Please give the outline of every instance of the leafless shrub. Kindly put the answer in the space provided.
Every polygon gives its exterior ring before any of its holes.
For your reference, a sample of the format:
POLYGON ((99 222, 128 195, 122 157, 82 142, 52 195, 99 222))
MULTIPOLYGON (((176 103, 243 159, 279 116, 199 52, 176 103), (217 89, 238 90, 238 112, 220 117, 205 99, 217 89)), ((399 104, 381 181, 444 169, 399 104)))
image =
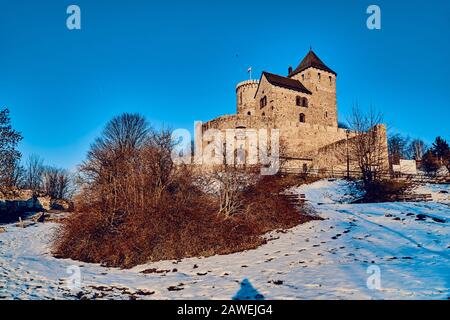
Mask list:
POLYGON ((270 183, 261 184, 257 183, 238 185, 245 182, 236 176, 237 171, 228 171, 228 175, 216 174, 228 187, 220 195, 204 192, 192 167, 174 165, 171 159, 173 144, 169 130, 154 131, 148 128, 144 119, 138 115, 125 115, 113 119, 107 126, 103 134, 91 148, 81 170, 83 186, 76 200, 76 213, 63 223, 54 247, 55 254, 62 257, 114 266, 129 267, 150 261, 229 253, 254 248, 264 242, 262 233, 278 228, 288 228, 311 218, 299 213, 294 206, 276 192, 265 189, 270 183), (223 201, 230 193, 232 197, 239 193, 237 206, 235 201, 223 201))
POLYGON ((381 132, 384 128, 380 126, 382 122, 382 115, 376 112, 371 108, 368 113, 364 113, 357 107, 355 107, 349 120, 349 124, 354 136, 349 142, 351 151, 350 155, 352 159, 356 164, 361 173, 365 187, 369 187, 371 183, 380 179, 383 173, 386 173, 388 168, 386 161, 388 149, 387 149, 385 132, 381 132))
POLYGON ((366 189, 363 197, 356 202, 359 203, 374 203, 387 202, 398 201, 398 196, 406 194, 411 188, 413 184, 409 181, 395 180, 378 180, 371 183, 366 189))
POLYGON ((248 168, 235 165, 228 165, 215 166, 209 173, 202 173, 200 177, 197 180, 202 189, 210 194, 214 195, 217 203, 217 213, 221 216, 227 218, 240 213, 244 210, 244 190, 251 185, 255 184, 258 178, 258 170, 256 167, 252 168, 248 168))

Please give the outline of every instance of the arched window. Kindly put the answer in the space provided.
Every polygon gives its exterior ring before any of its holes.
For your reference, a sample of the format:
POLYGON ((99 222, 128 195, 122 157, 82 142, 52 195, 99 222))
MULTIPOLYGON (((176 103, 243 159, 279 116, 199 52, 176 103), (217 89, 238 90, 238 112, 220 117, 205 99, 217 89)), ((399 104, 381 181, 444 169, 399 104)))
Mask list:
POLYGON ((300 96, 296 96, 296 105, 298 106, 302 106, 303 102, 301 97, 300 96))
POLYGON ((332 83, 332 78, 333 77, 329 76, 330 86, 332 83))
POLYGON ((321 73, 318 73, 318 78, 320 82, 321 79, 321 73))
POLYGON ((301 113, 299 116, 299 120, 301 123, 305 123, 306 122, 305 115, 306 114, 301 113))
POLYGON ((303 98, 302 105, 304 107, 308 107, 308 99, 307 98, 303 98))
POLYGON ((304 82, 305 78, 305 74, 302 74, 302 79, 304 82))

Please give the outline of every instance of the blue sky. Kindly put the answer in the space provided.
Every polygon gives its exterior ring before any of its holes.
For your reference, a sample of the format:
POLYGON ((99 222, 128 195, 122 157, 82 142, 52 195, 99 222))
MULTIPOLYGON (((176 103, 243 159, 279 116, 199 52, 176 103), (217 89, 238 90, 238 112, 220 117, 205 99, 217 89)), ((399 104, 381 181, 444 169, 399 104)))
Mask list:
POLYGON ((285 75, 289 65, 296 66, 312 45, 314 50, 328 66, 338 72, 338 99, 340 120, 345 120, 355 102, 365 109, 372 105, 382 112, 391 132, 398 132, 431 141, 438 135, 450 139, 450 62, 450 1, 366 1, 362 0, 324 1, 283 0, 219 1, 159 1, 133 0, 124 1, 90 0, 55 1, 45 0, 0 0, 0 107, 7 106, 11 111, 15 127, 23 133, 24 139, 21 146, 25 158, 31 153, 37 153, 46 159, 47 163, 72 169, 83 160, 90 144, 110 118, 123 112, 140 112, 157 127, 163 126, 192 129, 194 120, 206 121, 216 116, 235 112, 235 84, 248 78, 246 71, 250 65, 256 78, 263 70, 285 75), (82 14, 82 30, 70 31, 66 28, 66 8, 71 4, 79 4, 82 14), (366 28, 366 8, 371 4, 380 5, 382 15, 382 29, 374 32, 366 28))

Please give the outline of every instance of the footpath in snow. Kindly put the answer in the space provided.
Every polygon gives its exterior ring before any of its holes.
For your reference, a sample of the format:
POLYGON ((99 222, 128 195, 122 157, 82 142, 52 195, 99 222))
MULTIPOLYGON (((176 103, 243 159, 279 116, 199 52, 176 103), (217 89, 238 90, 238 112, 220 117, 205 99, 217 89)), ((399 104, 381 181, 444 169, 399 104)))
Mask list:
POLYGON ((313 184, 291 189, 291 193, 305 194, 309 204, 324 220, 310 222, 283 233, 271 233, 273 240, 258 249, 230 255, 159 262, 137 267, 130 270, 121 270, 67 260, 56 259, 51 256, 49 246, 57 226, 53 223, 38 224, 25 228, 6 225, 6 232, 0 234, 0 299, 77 299, 81 298, 116 299, 221 299, 242 298, 267 299, 448 299, 450 295, 450 187, 446 185, 426 185, 419 188, 415 192, 432 193, 434 201, 426 203, 349 204, 357 196, 351 184, 338 180, 334 181, 322 180, 313 184), (381 287, 373 288, 373 280, 376 275, 381 287))

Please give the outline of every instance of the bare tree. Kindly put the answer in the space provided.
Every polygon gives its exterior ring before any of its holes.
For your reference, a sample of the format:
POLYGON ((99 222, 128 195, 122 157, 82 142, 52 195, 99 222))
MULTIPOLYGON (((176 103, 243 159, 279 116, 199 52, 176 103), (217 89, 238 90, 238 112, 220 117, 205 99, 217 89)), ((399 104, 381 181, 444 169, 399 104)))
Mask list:
POLYGON ((97 139, 96 144, 99 149, 105 148, 110 149, 115 152, 124 152, 133 151, 140 148, 148 139, 150 131, 151 131, 145 118, 137 114, 130 114, 126 113, 112 119, 107 125, 104 130, 101 138, 97 139))
POLYGON ((258 174, 260 171, 260 165, 249 165, 245 164, 244 153, 239 150, 234 150, 233 154, 234 160, 227 163, 226 148, 222 148, 224 163, 221 165, 217 165, 211 168, 209 172, 202 172, 198 177, 198 182, 201 186, 202 190, 209 194, 212 194, 217 200, 218 214, 226 218, 228 218, 240 213, 244 210, 244 200, 243 191, 250 185, 254 184, 257 180, 258 174), (240 157, 242 157, 239 162, 236 159, 240 157))
POLYGON ((390 136, 388 140, 389 157, 390 163, 391 165, 395 164, 399 164, 401 159, 405 159, 408 158, 408 154, 409 138, 403 136, 399 134, 395 134, 395 135, 390 136))
POLYGON ((226 165, 218 167, 213 173, 212 180, 216 185, 219 203, 218 213, 226 218, 230 217, 241 212, 244 209, 243 206, 244 201, 242 193, 248 185, 253 184, 256 179, 256 174, 247 168, 240 168, 237 166, 226 165))
POLYGON ((363 113, 357 106, 353 110, 349 123, 354 135, 354 136, 349 142, 353 159, 361 172, 364 184, 367 188, 375 181, 379 180, 383 173, 387 173, 388 167, 387 159, 388 153, 386 139, 386 132, 385 127, 381 125, 382 121, 382 115, 376 112, 371 108, 368 113, 363 113))
POLYGON ((42 176, 43 184, 43 191, 53 199, 67 199, 71 197, 72 193, 71 184, 72 178, 69 172, 63 169, 52 167, 44 167, 42 176))
POLYGON ((408 147, 408 155, 410 159, 417 160, 422 160, 423 157, 426 151, 426 145, 422 140, 418 139, 413 139, 410 143, 408 147))
POLYGON ((171 156, 174 145, 170 131, 164 129, 158 132, 151 129, 144 118, 137 114, 124 114, 111 120, 106 126, 101 137, 91 146, 87 159, 80 168, 83 186, 83 195, 88 194, 91 202, 95 200, 102 209, 101 214, 109 226, 114 229, 124 216, 137 214, 146 211, 150 207, 157 207, 164 202, 163 196, 171 192, 176 180, 179 184, 181 170, 175 167, 171 156))
POLYGON ((25 168, 25 173, 24 184, 25 188, 32 190, 35 194, 39 192, 42 188, 44 170, 45 168, 43 163, 43 159, 34 154, 29 156, 25 168))

